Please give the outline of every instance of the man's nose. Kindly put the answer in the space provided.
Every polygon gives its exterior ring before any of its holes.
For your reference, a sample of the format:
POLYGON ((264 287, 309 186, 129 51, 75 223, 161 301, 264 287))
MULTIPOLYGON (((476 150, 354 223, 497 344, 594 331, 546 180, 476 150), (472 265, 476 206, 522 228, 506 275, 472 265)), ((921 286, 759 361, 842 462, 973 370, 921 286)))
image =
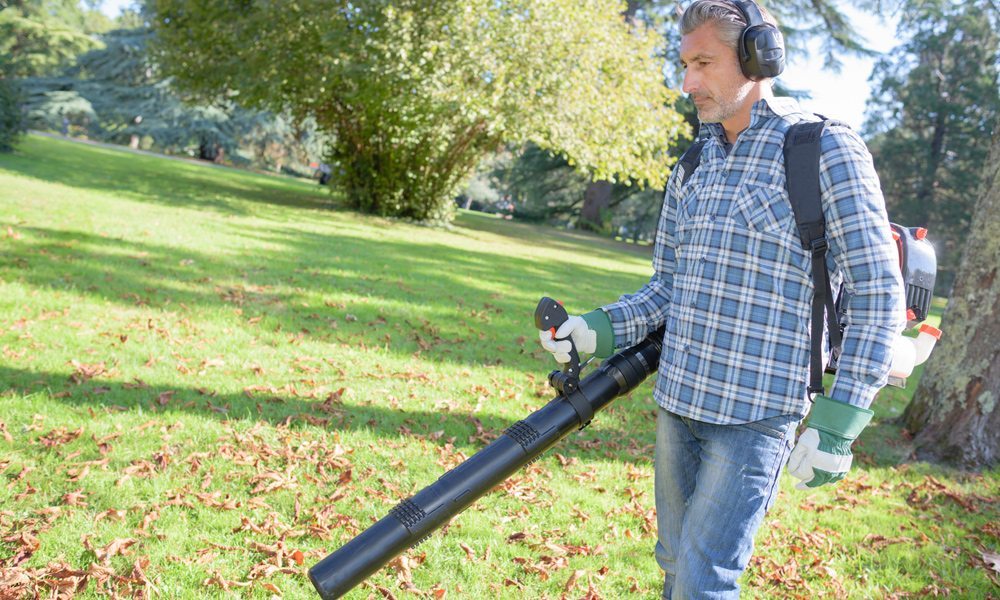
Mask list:
POLYGON ((689 68, 684 71, 684 76, 682 86, 682 91, 687 94, 692 94, 699 89, 699 78, 693 73, 692 69, 689 68))

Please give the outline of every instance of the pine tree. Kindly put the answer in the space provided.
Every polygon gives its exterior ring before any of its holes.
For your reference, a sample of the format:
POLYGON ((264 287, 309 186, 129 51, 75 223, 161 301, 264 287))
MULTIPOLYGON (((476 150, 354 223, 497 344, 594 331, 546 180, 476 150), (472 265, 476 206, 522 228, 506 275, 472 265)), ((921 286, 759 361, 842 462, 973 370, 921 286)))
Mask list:
POLYGON ((996 17, 991 0, 975 0, 960 4, 945 0, 924 0, 912 3, 903 13, 898 32, 908 40, 890 55, 878 61, 874 69, 875 89, 865 127, 891 217, 898 222, 928 228, 937 246, 939 263, 938 294, 948 294, 971 227, 971 216, 990 143, 989 133, 1000 114, 1000 91, 997 66, 998 36, 993 21, 996 17))

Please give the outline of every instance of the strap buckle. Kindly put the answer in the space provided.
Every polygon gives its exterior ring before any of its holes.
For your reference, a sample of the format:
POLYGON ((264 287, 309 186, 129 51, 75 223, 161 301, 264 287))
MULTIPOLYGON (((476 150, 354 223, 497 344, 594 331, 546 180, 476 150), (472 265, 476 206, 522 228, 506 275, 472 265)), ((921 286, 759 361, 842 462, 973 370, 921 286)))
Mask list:
POLYGON ((827 239, 826 239, 825 235, 814 239, 810 240, 810 250, 815 254, 822 254, 826 252, 829 247, 827 239))

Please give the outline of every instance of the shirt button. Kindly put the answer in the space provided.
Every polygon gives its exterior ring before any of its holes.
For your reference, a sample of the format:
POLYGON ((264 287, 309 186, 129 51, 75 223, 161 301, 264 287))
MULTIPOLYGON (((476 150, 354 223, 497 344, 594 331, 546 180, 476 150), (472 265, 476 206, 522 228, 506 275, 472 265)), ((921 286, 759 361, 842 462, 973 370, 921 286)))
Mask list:
POLYGON ((705 263, 707 262, 707 258, 704 256, 703 256, 699 259, 701 263, 705 263))

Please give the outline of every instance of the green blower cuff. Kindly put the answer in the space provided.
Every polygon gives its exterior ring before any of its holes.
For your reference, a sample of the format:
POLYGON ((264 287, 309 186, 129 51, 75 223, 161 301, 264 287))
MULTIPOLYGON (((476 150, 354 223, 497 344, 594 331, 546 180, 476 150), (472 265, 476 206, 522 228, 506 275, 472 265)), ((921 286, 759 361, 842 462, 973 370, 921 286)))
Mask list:
POLYGON ((873 411, 830 399, 825 396, 819 395, 815 397, 807 425, 821 432, 825 432, 849 440, 855 440, 870 421, 873 415, 873 411))
POLYGON ((612 355, 614 350, 614 335, 610 317, 602 309, 597 309, 581 316, 588 325, 588 327, 596 333, 597 337, 596 349, 593 355, 599 358, 606 358, 612 355))

